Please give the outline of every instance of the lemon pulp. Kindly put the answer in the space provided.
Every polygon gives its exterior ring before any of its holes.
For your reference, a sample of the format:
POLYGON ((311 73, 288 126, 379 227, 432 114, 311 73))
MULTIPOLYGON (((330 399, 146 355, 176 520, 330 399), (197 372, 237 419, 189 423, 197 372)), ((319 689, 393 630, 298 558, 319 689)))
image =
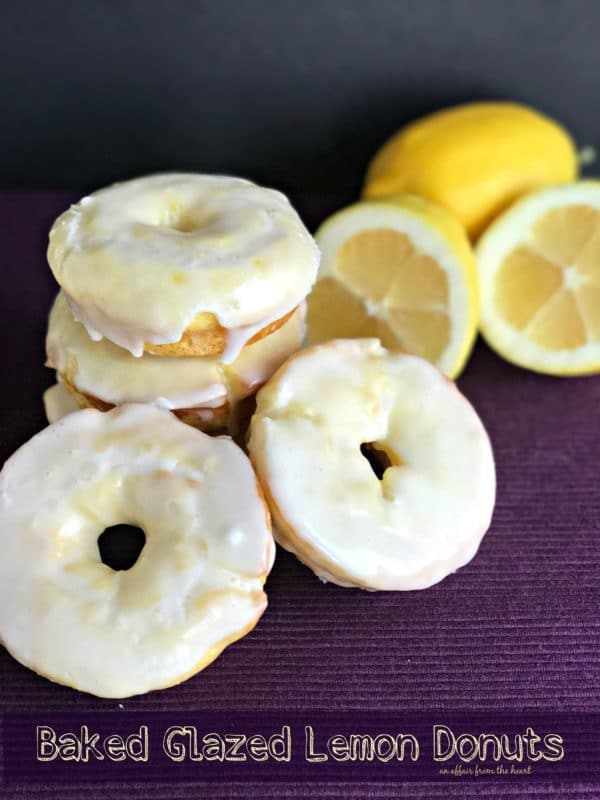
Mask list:
POLYGON ((315 344, 335 338, 379 338, 385 348, 404 351, 425 358, 453 378, 462 368, 474 339, 477 316, 477 294, 474 259, 463 228, 451 215, 419 198, 403 196, 387 202, 373 201, 356 204, 333 215, 317 232, 316 237, 323 257, 316 285, 308 299, 307 324, 307 344, 315 344))
POLYGON ((505 257, 497 273, 495 284, 498 311, 510 325, 519 330, 525 331, 534 342, 549 349, 572 349, 580 347, 590 340, 600 342, 600 211, 584 205, 573 205, 551 210, 545 213, 532 229, 529 243, 518 246, 505 257))

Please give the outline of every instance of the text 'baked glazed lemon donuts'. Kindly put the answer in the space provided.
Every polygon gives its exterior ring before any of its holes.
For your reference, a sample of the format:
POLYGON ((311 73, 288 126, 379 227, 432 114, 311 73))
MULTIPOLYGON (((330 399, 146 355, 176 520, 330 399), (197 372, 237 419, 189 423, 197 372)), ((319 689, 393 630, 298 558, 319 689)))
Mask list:
POLYGON ((92 409, 72 413, 39 433, 8 460, 0 474, 0 641, 18 661, 50 679, 99 696, 124 697, 177 684, 207 666, 229 644, 250 632, 267 606, 263 585, 275 556, 269 516, 249 460, 230 439, 210 437, 180 422, 170 412, 143 405, 126 405, 104 414, 92 409), (127 571, 114 571, 100 560, 98 537, 105 529, 123 523, 140 526, 147 540, 135 565, 127 571))
POLYGON ((477 414, 452 383, 427 362, 417 357, 386 351, 376 339, 336 340, 301 351, 286 362, 257 395, 257 412, 252 419, 249 452, 267 496, 275 524, 275 537, 285 548, 291 550, 321 578, 345 586, 393 590, 425 589, 472 559, 490 523, 495 499, 495 468, 489 439, 477 414))
MULTIPOLYGON (((252 395, 301 344, 304 333, 304 303, 300 306, 278 330, 243 348, 237 359, 231 365, 224 364, 219 357, 170 357, 145 354, 137 358, 105 339, 95 342, 88 336, 84 326, 74 320, 64 293, 60 291, 51 310, 46 341, 47 365, 56 370, 58 378, 80 407, 93 407, 104 410, 126 403, 146 403, 171 410, 180 418, 206 432, 212 433, 234 428, 241 402, 252 395)), ((56 419, 52 399, 58 396, 54 387, 46 399, 46 405, 56 419)))
POLYGON ((319 258, 317 246, 284 194, 234 177, 175 173, 150 176, 110 186, 84 198, 57 219, 50 232, 48 259, 54 275, 64 291, 76 319, 83 323, 94 340, 104 337, 139 357, 145 350, 163 355, 186 356, 222 355, 222 361, 233 362, 244 345, 274 331, 306 297, 315 279, 319 258))

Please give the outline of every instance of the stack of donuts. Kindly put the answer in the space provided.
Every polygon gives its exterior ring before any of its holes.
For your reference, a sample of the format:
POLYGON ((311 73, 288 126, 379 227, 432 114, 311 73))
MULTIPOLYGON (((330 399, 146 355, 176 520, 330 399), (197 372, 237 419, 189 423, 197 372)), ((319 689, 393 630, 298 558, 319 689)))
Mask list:
POLYGON ((184 421, 208 433, 241 433, 252 412, 254 393, 301 343, 304 331, 304 300, 314 282, 319 261, 317 247, 285 195, 239 178, 191 174, 161 174, 117 184, 85 197, 60 216, 50 231, 48 262, 61 288, 50 315, 47 339, 47 364, 56 371, 58 383, 44 395, 46 411, 50 423, 75 407, 93 407, 104 410, 133 401, 169 409, 184 421))
POLYGON ((59 217, 50 231, 49 262, 61 288, 50 315, 47 342, 48 364, 56 370, 58 382, 44 397, 50 424, 11 456, 0 473, 0 642, 22 663, 50 679, 102 697, 125 697, 178 684, 210 664, 225 647, 250 632, 268 605, 264 585, 275 558, 274 540, 292 552, 322 580, 369 590, 423 590, 470 561, 490 524, 495 496, 494 460, 487 433, 472 406, 435 367, 420 358, 387 350, 375 339, 338 339, 301 350, 304 300, 317 276, 318 249, 284 195, 235 178, 170 173, 119 184, 86 197, 59 217), (139 526, 146 539, 143 549, 130 569, 113 569, 100 555, 100 537, 125 525, 139 526), (244 449, 222 433, 241 434, 255 392, 260 385, 244 449))

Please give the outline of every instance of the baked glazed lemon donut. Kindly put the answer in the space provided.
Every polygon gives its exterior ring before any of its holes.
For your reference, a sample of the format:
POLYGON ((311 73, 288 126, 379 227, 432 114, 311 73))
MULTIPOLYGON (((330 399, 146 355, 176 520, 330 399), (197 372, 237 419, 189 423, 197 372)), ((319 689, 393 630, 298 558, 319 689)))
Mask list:
POLYGON ((222 176, 172 173, 150 176, 114 185, 88 196, 58 217, 49 233, 48 262, 68 299, 75 318, 83 323, 94 341, 104 337, 139 357, 144 351, 173 356, 195 356, 220 355, 227 364, 235 359, 244 345, 265 336, 283 324, 310 291, 317 272, 319 258, 317 246, 285 196, 242 179, 222 176))
POLYGON ((8 460, 0 474, 0 581, 4 594, 0 608, 0 641, 18 661, 53 681, 103 697, 125 697, 178 684, 207 666, 228 645, 252 630, 268 603, 262 587, 273 563, 274 549, 268 513, 249 460, 229 438, 212 438, 178 421, 171 413, 144 405, 127 405, 104 414, 91 409, 72 413, 39 433, 8 460), (147 541, 135 565, 127 571, 114 571, 100 560, 97 538, 105 528, 124 522, 142 527, 147 541))
POLYGON ((253 394, 293 352, 300 347, 304 333, 304 303, 279 329, 258 341, 243 348, 237 359, 229 365, 223 363, 219 357, 160 357, 150 354, 135 358, 128 352, 105 339, 95 342, 88 336, 84 326, 74 320, 64 293, 60 291, 50 313, 46 341, 47 365, 57 371, 58 379, 73 396, 79 407, 95 407, 102 411, 128 402, 147 403, 171 410, 181 419, 211 434, 228 429, 235 420, 241 401, 253 394))
POLYGON ((256 414, 252 418, 249 451, 274 517, 276 539, 326 581, 373 590, 408 590, 425 588, 439 581, 472 559, 490 523, 495 497, 495 473, 493 456, 487 433, 472 407, 454 386, 429 363, 417 357, 387 351, 375 339, 337 340, 306 349, 291 357, 258 393, 256 414))

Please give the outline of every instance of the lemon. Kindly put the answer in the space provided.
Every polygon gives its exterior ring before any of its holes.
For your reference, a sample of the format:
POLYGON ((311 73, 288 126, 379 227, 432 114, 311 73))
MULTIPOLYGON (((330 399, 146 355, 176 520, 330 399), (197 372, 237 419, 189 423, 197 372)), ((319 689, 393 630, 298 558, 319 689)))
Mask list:
POLYGON ((481 331, 491 347, 511 362, 539 372, 560 375, 588 374, 600 371, 600 181, 582 181, 539 191, 522 199, 495 221, 481 239, 476 249, 482 306, 481 331))
POLYGON ((386 348, 408 352, 425 358, 450 377, 455 377, 461 370, 473 345, 478 321, 478 304, 476 270, 473 253, 463 228, 451 214, 421 198, 404 195, 382 201, 360 202, 337 212, 320 227, 315 236, 322 253, 321 265, 315 286, 307 302, 307 343, 314 344, 336 338, 378 337, 386 348))
POLYGON ((507 102, 480 102, 453 107, 431 114, 404 127, 379 150, 369 166, 363 192, 364 198, 376 198, 400 192, 407 192, 421 195, 453 212, 463 224, 471 238, 476 238, 490 221, 519 197, 532 190, 555 184, 575 180, 578 170, 577 152, 571 136, 556 122, 526 106, 507 102))

